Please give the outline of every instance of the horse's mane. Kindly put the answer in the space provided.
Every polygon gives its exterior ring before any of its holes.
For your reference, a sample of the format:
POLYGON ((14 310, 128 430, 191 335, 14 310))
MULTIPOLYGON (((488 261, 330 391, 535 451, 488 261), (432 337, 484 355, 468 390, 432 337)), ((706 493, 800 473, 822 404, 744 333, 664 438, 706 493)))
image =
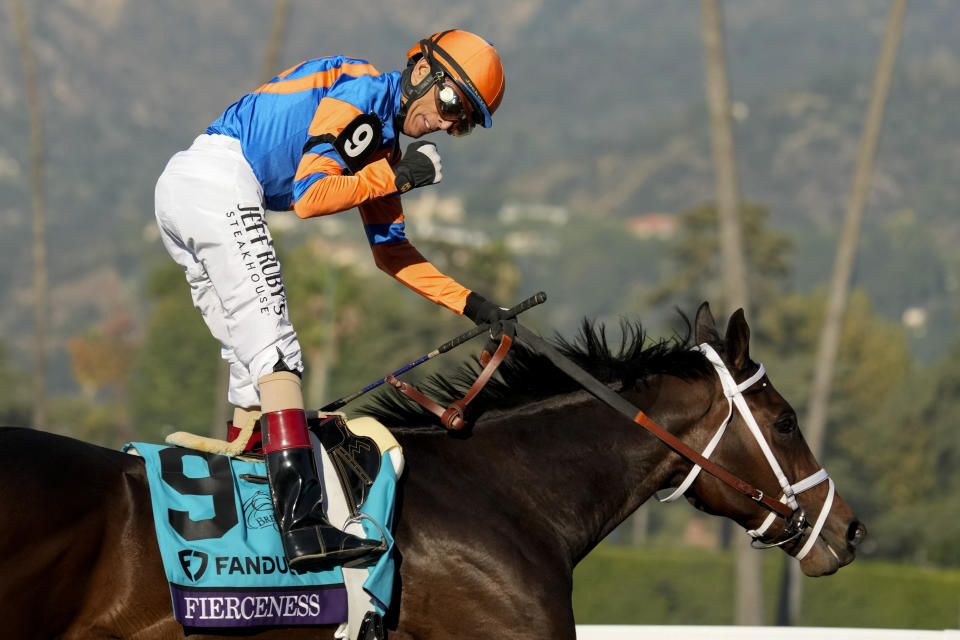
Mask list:
MULTIPOLYGON (((697 378, 713 371, 703 356, 690 348, 692 333, 689 320, 682 316, 686 326, 686 333, 648 343, 647 336, 639 322, 622 320, 620 345, 614 351, 609 344, 605 326, 588 319, 583 321, 575 340, 568 340, 557 334, 550 341, 561 353, 604 383, 627 388, 651 375, 668 374, 686 378, 697 378)), ((513 408, 552 396, 572 392, 582 388, 543 356, 515 342, 495 375, 468 406, 465 418, 469 424, 486 410, 513 408)), ((389 427, 440 428, 439 419, 395 390, 384 387, 369 403, 359 408, 358 413, 374 417, 389 427)), ((443 406, 463 397, 480 372, 479 360, 474 356, 471 361, 463 362, 451 375, 434 374, 415 384, 419 389, 443 406)))

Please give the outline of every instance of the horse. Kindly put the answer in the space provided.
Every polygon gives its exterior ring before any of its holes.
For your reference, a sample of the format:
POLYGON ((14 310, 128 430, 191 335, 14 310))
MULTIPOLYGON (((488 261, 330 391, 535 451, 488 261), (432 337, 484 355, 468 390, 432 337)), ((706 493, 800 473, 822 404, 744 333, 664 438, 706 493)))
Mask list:
MULTIPOLYGON (((407 467, 399 485, 395 523, 398 575, 385 626, 391 640, 454 638, 575 639, 572 599, 573 567, 623 520, 658 491, 680 486, 696 466, 582 389, 537 352, 518 344, 467 412, 468 429, 455 433, 439 428, 433 416, 396 398, 382 397, 366 409, 388 425, 403 448, 407 467)), ((0 430, 0 503, 5 508, 0 534, 4 557, 0 581, 5 635, 20 638, 185 638, 185 630, 175 621, 157 544, 142 459, 36 429, 0 430)), ((603 326, 586 321, 575 339, 552 338, 555 348, 693 448, 702 452, 732 411, 716 368, 701 351, 690 348, 690 337, 712 346, 737 382, 754 378, 742 396, 783 473, 794 481, 816 475, 821 468, 802 438, 794 411, 749 356, 749 328, 741 311, 733 314, 722 338, 705 303, 685 334, 649 343, 640 323, 625 323, 618 350, 611 347, 603 326)), ((801 508, 819 523, 787 537, 788 523, 774 522, 760 538, 795 556, 806 548, 800 567, 807 576, 829 575, 852 561, 865 529, 841 497, 832 495, 832 484, 819 483, 796 497, 801 508)), ((735 412, 709 459, 768 495, 780 495, 782 485, 742 416, 735 412)), ((726 517, 751 530, 762 526, 770 510, 703 472, 684 489, 684 497, 698 510, 726 517)), ((475 358, 447 377, 436 374, 422 388, 456 397, 477 372, 475 358)), ((293 627, 282 629, 254 628, 238 634, 265 638, 333 638, 335 627, 293 627)), ((207 630, 188 630, 191 638, 223 637, 207 630)))

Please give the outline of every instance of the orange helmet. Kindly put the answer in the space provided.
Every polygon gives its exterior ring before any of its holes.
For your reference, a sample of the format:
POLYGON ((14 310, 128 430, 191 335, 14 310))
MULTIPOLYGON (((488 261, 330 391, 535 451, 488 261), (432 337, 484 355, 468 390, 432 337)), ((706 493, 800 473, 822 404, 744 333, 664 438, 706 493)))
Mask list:
POLYGON ((487 128, 492 125, 492 115, 501 103, 505 88, 505 76, 500 57, 493 45, 477 35, 463 30, 454 29, 441 32, 422 40, 408 51, 408 69, 423 56, 431 65, 431 75, 416 87, 408 84, 408 88, 414 96, 424 94, 434 83, 441 84, 444 77, 449 77, 459 85, 472 104, 477 124, 487 128))

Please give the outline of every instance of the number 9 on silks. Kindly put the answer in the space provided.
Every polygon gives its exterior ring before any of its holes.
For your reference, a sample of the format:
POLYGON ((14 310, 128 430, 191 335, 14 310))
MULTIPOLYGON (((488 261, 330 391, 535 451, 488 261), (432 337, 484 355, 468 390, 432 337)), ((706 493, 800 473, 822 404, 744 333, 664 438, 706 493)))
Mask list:
MULTIPOLYGON (((358 115, 344 128, 334 141, 333 145, 349 171, 354 174, 362 169, 372 154, 378 149, 381 140, 382 126, 379 118, 373 113, 358 115)), ((413 188, 439 183, 442 178, 442 162, 435 145, 427 141, 417 141, 410 144, 402 159, 394 166, 395 182, 398 192, 405 193, 413 188)))
POLYGON ((363 168, 369 158, 380 146, 382 134, 382 123, 375 113, 360 114, 350 122, 334 140, 333 145, 349 171, 354 174, 363 168))

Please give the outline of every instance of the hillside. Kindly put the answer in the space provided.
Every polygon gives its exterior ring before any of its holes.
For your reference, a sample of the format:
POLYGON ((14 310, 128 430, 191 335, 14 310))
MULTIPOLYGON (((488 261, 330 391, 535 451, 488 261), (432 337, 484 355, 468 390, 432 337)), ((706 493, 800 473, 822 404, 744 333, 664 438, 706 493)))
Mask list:
MULTIPOLYGON (((482 5, 400 0, 352 5, 294 2, 281 68, 305 58, 340 52, 367 58, 384 71, 401 65, 405 51, 422 36, 455 23, 484 34, 498 45, 507 67, 509 91, 492 129, 463 140, 438 140, 447 170, 437 194, 465 198, 468 222, 498 235, 495 214, 507 201, 565 206, 576 219, 621 219, 645 213, 681 211, 711 197, 713 176, 705 114, 698 3, 625 0, 492 0, 482 5)), ((144 266, 159 247, 143 235, 152 222, 152 186, 170 155, 184 146, 238 96, 257 85, 272 4, 264 1, 246 3, 101 0, 51 0, 28 4, 46 117, 47 182, 53 329, 60 339, 77 333, 111 307, 137 307, 144 266)), ((884 0, 833 1, 733 0, 724 3, 732 97, 739 102, 736 142, 744 198, 769 205, 777 224, 798 236, 799 255, 807 266, 797 274, 798 286, 809 287, 829 274, 833 241, 852 172, 852 165, 889 3, 884 0)), ((960 63, 953 48, 960 18, 949 0, 910 5, 867 215, 868 233, 902 210, 912 210, 922 228, 937 230, 919 253, 946 252, 956 243, 960 135, 948 106, 960 99, 960 63)), ((0 269, 0 327, 7 343, 22 345, 29 325, 30 244, 26 105, 18 50, 10 28, 0 35, 0 269)), ((921 300, 894 298, 883 310, 895 318, 906 304, 934 304, 950 318, 955 309, 955 288, 946 272, 921 300)), ((891 280, 869 260, 857 271, 860 281, 882 292, 891 280)), ((905 292, 917 288, 910 275, 899 274, 905 292)), ((602 299, 583 313, 607 312, 602 299)), ((612 283, 606 299, 620 295, 612 283)), ((309 229, 323 234, 323 222, 309 229)))

